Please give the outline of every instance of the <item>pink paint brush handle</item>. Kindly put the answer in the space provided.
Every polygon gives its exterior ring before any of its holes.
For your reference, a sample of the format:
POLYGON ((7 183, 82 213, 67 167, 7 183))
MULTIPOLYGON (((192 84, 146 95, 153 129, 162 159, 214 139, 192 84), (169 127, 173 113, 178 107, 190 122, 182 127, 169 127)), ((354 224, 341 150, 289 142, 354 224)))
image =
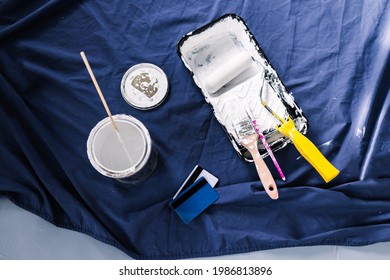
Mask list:
POLYGON ((252 122, 254 128, 258 135, 271 158, 282 179, 284 181, 286 179, 275 157, 263 134, 259 128, 257 124, 256 120, 253 119, 252 122))

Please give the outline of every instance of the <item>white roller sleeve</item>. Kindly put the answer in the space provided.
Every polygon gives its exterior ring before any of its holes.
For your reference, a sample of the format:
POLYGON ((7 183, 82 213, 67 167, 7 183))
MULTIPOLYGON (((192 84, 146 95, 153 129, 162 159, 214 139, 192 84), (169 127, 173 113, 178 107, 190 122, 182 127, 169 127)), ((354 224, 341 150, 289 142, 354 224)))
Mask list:
POLYGON ((217 91, 225 85, 243 72, 250 67, 252 60, 251 56, 246 52, 244 51, 231 58, 225 63, 223 64, 208 76, 204 84, 204 88, 210 93, 213 93, 217 91))

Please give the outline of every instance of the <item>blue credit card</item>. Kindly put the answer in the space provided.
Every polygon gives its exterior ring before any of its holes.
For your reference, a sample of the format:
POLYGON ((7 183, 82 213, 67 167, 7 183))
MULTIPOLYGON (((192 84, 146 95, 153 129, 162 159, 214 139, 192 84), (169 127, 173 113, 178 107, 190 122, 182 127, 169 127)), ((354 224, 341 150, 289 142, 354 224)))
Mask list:
POLYGON ((196 165, 190 174, 186 179, 174 196, 173 199, 175 199, 179 194, 185 190, 195 182, 202 177, 204 177, 210 185, 214 188, 218 182, 218 178, 200 166, 196 165))
POLYGON ((171 203, 171 205, 182 220, 186 224, 190 223, 194 219, 219 198, 219 194, 214 190, 204 177, 203 176, 176 197, 171 203))

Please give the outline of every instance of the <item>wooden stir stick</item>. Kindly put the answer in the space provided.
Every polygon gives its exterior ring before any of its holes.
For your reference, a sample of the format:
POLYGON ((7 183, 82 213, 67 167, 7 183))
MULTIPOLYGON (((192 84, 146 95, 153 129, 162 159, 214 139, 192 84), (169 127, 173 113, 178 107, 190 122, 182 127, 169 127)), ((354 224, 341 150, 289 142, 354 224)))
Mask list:
POLYGON ((113 126, 117 133, 119 133, 118 127, 117 127, 112 115, 108 106, 101 90, 94 75, 90 65, 86 56, 84 52, 82 51, 81 50, 80 54, 88 71, 96 89, 102 102, 107 113, 113 126))
POLYGON ((134 161, 127 149, 119 132, 119 130, 113 118, 109 108, 102 92, 99 86, 91 67, 85 54, 82 50, 80 54, 89 73, 95 87, 97 91, 105 109, 110 119, 112 125, 116 132, 118 139, 126 154, 126 155, 132 165, 134 161))

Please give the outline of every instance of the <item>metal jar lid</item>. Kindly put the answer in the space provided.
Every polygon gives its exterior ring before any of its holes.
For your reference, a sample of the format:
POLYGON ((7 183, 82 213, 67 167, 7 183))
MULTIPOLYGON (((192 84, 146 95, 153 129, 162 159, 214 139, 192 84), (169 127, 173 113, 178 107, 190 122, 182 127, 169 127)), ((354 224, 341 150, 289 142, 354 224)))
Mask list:
POLYGON ((154 108, 161 104, 165 99, 169 90, 169 85, 167 77, 162 69, 153 64, 147 63, 141 63, 134 66, 127 70, 122 79, 121 84, 121 92, 123 97, 127 103, 136 108, 142 110, 146 110, 154 108))

